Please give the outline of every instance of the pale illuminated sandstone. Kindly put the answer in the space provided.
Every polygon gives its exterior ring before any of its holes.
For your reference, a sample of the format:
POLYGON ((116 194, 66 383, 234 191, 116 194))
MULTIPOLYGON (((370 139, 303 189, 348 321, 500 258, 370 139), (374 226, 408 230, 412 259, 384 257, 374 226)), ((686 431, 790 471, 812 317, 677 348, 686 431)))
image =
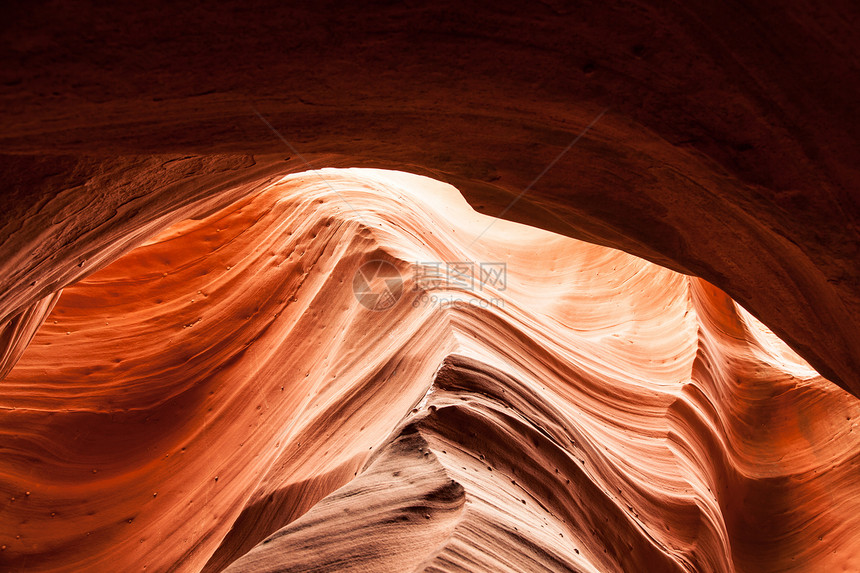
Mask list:
POLYGON ((128 570, 231 571, 559 571, 807 571, 860 569, 860 498, 854 472, 860 444, 853 428, 860 409, 857 399, 823 378, 767 329, 716 287, 628 254, 479 214, 450 186, 404 173, 358 169, 318 171, 248 180, 211 214, 177 222, 125 254, 104 249, 114 261, 34 307, 5 356, 10 363, 48 309, 47 318, 0 386, 1 490, 10 497, 0 521, 1 558, 11 570, 78 571, 128 570), (413 262, 506 263, 505 285, 425 291, 415 282, 413 262), (353 295, 354 273, 370 259, 394 264, 404 278, 402 294, 390 309, 369 311, 353 295))

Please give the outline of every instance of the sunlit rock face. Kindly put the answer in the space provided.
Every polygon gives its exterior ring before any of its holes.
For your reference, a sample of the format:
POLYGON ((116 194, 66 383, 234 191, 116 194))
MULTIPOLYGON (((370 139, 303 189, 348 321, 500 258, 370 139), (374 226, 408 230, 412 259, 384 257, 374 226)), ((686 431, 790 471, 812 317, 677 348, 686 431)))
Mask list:
POLYGON ((219 2, 75 3, 37 1, 2 5, 0 35, 0 207, 0 325, 105 263, 170 222, 193 215, 195 201, 215 202, 229 178, 238 179, 275 161, 292 173, 315 167, 382 167, 428 175, 456 185, 477 210, 631 253, 717 285, 754 314, 831 381, 860 396, 860 245, 858 71, 860 4, 848 1, 757 0, 753 3, 670 3, 663 0, 502 2, 435 0, 431 2, 219 2), (276 136, 255 112, 281 132, 276 136), (528 187, 514 208, 506 207, 528 187))
POLYGON ((716 287, 619 251, 478 214, 452 186, 414 175, 369 169, 323 170, 246 181, 240 198, 170 226, 104 267, 41 302, 8 330, 10 370, 0 384, 1 565, 9 571, 664 571, 850 571, 860 568, 860 484, 856 479, 860 437, 853 431, 860 409, 857 399, 823 378, 757 320, 716 287))
POLYGON ((860 4, 841 0, 671 3, 660 1, 420 2, 33 2, 0 7, 0 266, 0 571, 439 571, 856 571, 856 397, 860 395, 860 117, 857 108, 860 4), (473 210, 448 186, 390 172, 310 170, 359 167, 421 174, 455 186, 473 210))

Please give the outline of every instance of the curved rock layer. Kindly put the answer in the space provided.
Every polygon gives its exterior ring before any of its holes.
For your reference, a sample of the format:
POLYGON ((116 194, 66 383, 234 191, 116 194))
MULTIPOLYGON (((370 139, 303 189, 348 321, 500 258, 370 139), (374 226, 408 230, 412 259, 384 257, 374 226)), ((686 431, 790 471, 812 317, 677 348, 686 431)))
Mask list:
POLYGON ((241 178, 273 158, 294 172, 317 167, 376 167, 419 173, 455 184, 477 210, 628 252, 717 285, 761 320, 828 379, 860 397, 860 115, 856 111, 860 82, 860 3, 850 0, 778 0, 734 1, 601 0, 346 2, 221 1, 76 2, 4 2, 0 11, 0 72, 0 327, 51 294, 105 264, 105 253, 124 251, 197 202, 215 200, 229 179, 241 178), (508 203, 526 188, 530 189, 511 210, 508 203))
POLYGON ((478 214, 448 185, 404 173, 355 169, 315 171, 278 178, 212 214, 182 221, 15 319, 2 335, 7 348, 26 349, 0 385, 0 566, 9 571, 780 571, 860 570, 860 512, 858 400, 822 377, 726 294, 702 280, 677 273, 625 253, 478 214), (475 262, 471 285, 426 272, 445 262, 475 262), (504 283, 480 274, 480 263, 507 265, 504 283), (383 266, 399 272, 373 276, 383 266))

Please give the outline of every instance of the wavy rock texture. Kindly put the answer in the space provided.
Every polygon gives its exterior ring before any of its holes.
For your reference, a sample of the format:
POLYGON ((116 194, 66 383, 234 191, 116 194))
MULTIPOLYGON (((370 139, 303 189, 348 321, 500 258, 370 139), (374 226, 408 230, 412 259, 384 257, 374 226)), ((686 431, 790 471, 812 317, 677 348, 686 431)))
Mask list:
POLYGON ((0 227, 0 323, 107 263, 103 248, 128 249, 159 229, 179 210, 192 211, 195 202, 217 201, 227 183, 289 156, 289 172, 316 167, 380 167, 424 174, 456 185, 477 210, 631 253, 717 285, 754 314, 831 381, 860 396, 860 114, 855 113, 860 86, 860 4, 847 0, 771 0, 675 3, 666 0, 500 1, 320 2, 306 3, 273 1, 72 3, 35 1, 2 5, 0 35, 0 163, 3 175, 0 227), (570 152, 562 152, 604 110, 608 110, 570 152), (255 108, 279 131, 292 150, 259 119, 255 108), (528 187, 529 191, 509 210, 510 201, 528 187))
POLYGON ((855 113, 860 86, 860 4, 846 0, 669 1, 665 0, 330 2, 31 2, 0 5, 0 334, 0 571, 438 570, 759 571, 858 571, 855 423, 860 386, 860 114, 855 113), (431 289, 412 274, 411 262, 506 261, 509 273, 506 290, 431 289), (372 269, 391 264, 407 279, 395 306, 373 313, 353 297, 357 269, 379 288, 372 269), (476 242, 489 220, 469 210, 452 189, 409 176, 361 171, 294 174, 324 167, 382 168, 424 175, 456 186, 474 210, 555 233, 497 222, 476 242))
POLYGON ((259 178, 221 197, 242 197, 207 214, 183 220, 18 316, 2 336, 7 348, 27 348, 0 385, 2 569, 16 571, 848 571, 860 569, 860 487, 856 480, 860 436, 853 432, 860 409, 857 399, 829 382, 722 291, 698 278, 682 275, 626 253, 477 214, 452 187, 420 176, 355 168, 259 178), (413 262, 505 262, 506 286, 483 284, 483 288, 431 287, 414 274, 413 262), (404 277, 402 296, 387 310, 369 311, 353 294, 355 272, 371 259, 391 262, 404 277))

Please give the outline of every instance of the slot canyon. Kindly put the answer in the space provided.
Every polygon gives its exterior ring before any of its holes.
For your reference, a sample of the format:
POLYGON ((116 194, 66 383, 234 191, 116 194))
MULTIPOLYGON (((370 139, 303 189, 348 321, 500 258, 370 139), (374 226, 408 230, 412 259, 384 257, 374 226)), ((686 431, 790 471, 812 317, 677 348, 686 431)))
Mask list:
POLYGON ((0 47, 0 572, 732 572, 860 572, 860 63, 860 6, 847 0, 489 2, 67 2, 5 2, 0 47))

